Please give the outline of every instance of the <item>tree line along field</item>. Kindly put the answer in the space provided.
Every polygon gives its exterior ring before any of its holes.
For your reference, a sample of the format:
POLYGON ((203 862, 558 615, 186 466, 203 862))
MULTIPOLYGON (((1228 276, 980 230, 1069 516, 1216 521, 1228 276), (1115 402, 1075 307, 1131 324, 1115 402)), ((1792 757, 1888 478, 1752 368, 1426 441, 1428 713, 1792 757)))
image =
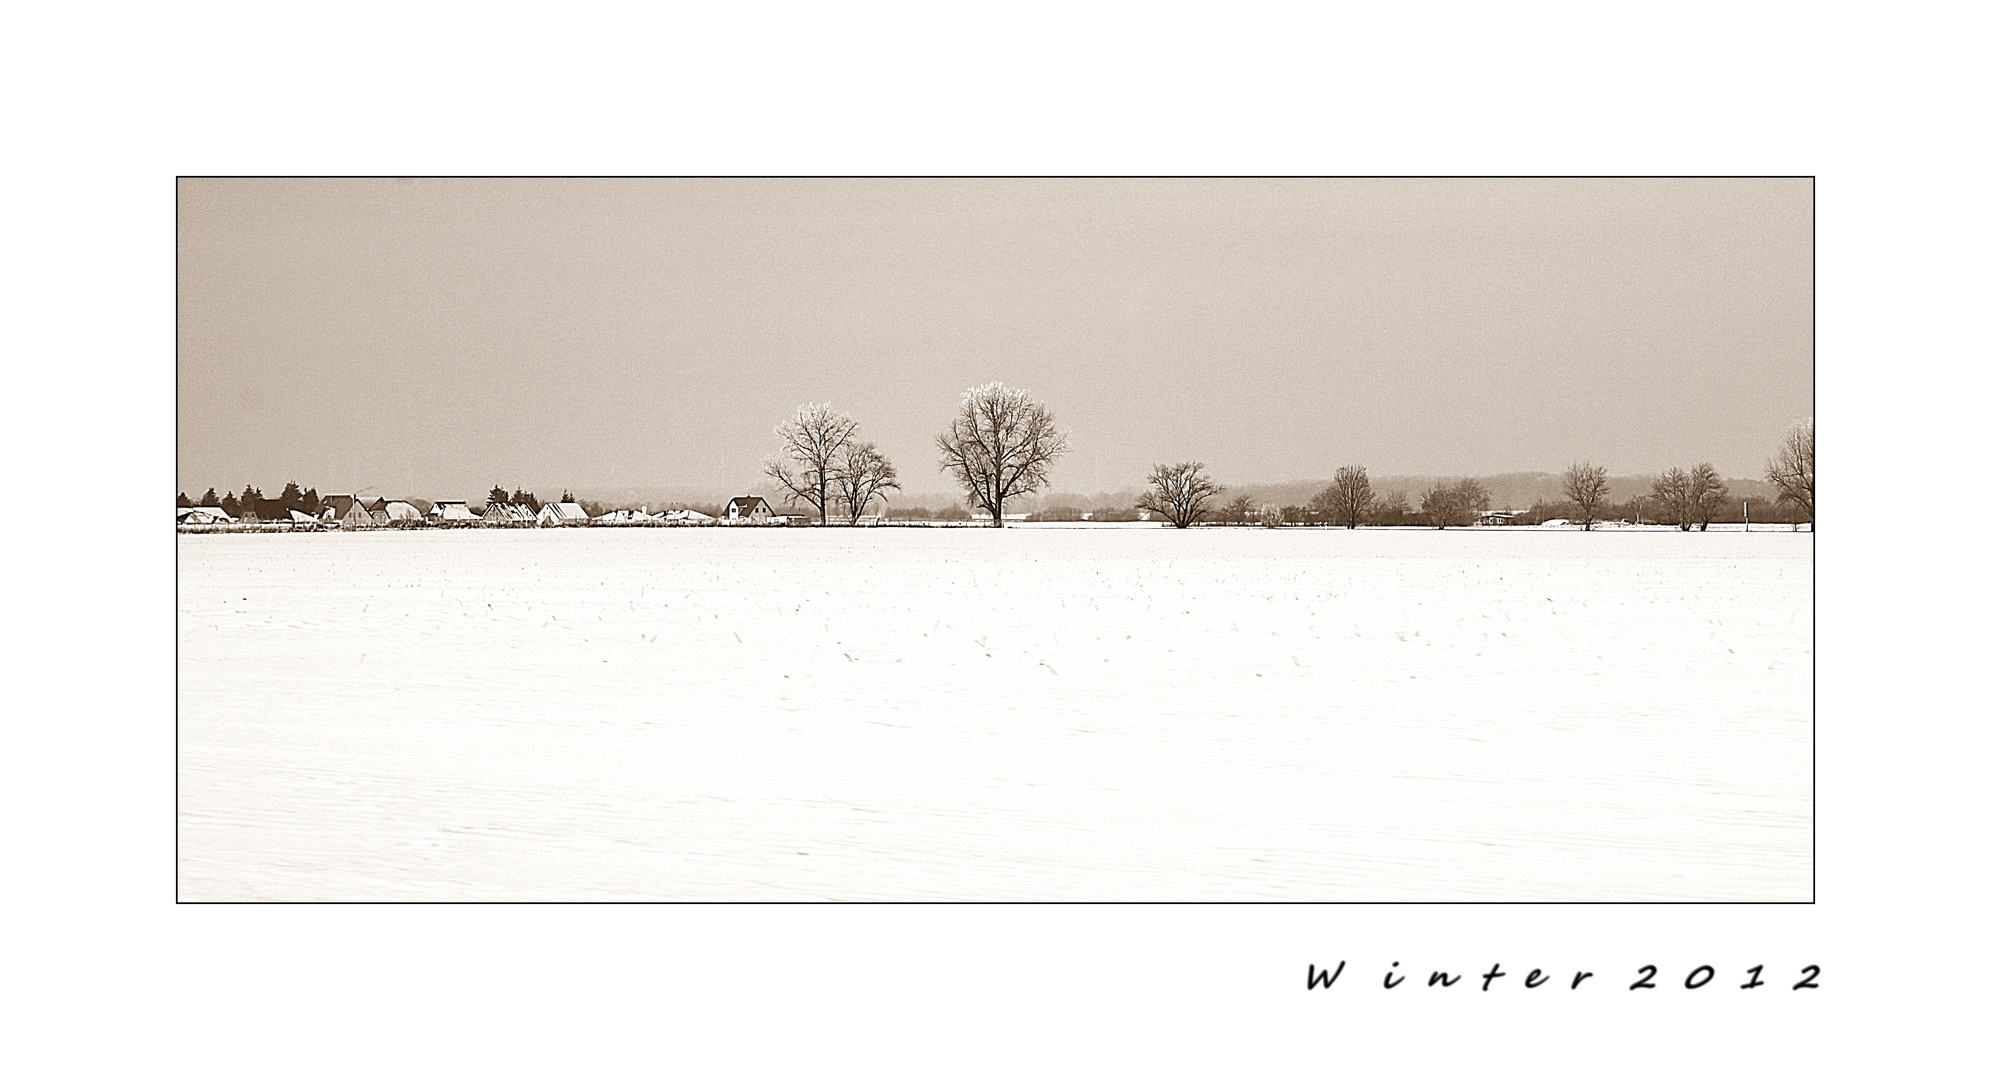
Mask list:
POLYGON ((1809 900, 1811 875, 1811 536, 1801 533, 1207 530, 494 530, 373 537, 315 532, 275 545, 237 534, 178 538, 178 885, 181 899, 1809 900))
MULTIPOLYGON (((1038 520, 1162 520, 1181 529, 1204 523, 1280 525, 1427 525, 1439 529, 1492 522, 1505 525, 1573 521, 1586 529, 1601 521, 1665 524, 1685 530, 1721 522, 1810 523, 1814 512, 1814 426, 1810 418, 1790 424, 1766 466, 1765 476, 1777 495, 1752 513, 1746 500, 1731 497, 1729 484, 1708 462, 1667 469, 1643 485, 1614 485, 1607 469, 1587 461, 1572 463, 1560 477, 1560 500, 1537 498, 1526 513, 1494 512, 1490 490, 1475 476, 1424 485, 1414 503, 1404 490, 1376 491, 1362 465, 1338 467, 1330 483, 1301 504, 1263 503, 1242 492, 1221 503, 1226 488, 1207 473, 1202 462, 1156 463, 1130 509, 1107 505, 1088 512, 1064 503, 1041 509, 1038 520)), ((936 438, 941 470, 960 486, 966 502, 999 528, 1012 518, 1004 509, 1048 489, 1053 468, 1070 446, 1048 409, 1021 390, 995 382, 964 391, 953 424, 936 438)), ((825 403, 808 403, 774 429, 780 449, 763 463, 763 475, 785 503, 812 509, 819 523, 882 523, 892 491, 902 491, 896 466, 871 442, 861 438, 859 421, 825 403)), ((291 481, 277 500, 283 510, 315 514, 318 494, 291 481)), ((239 498, 206 492, 203 503, 233 515, 229 500, 252 507, 263 503, 260 491, 248 485, 239 498)), ((899 510, 900 520, 964 520, 969 511, 952 505, 938 512, 924 508, 899 510)), ((493 502, 525 501, 534 514, 541 508, 535 495, 492 487, 493 502)), ((561 502, 586 518, 604 517, 603 504, 580 505, 566 492, 561 502)), ((183 491, 177 500, 183 509, 194 505, 183 491)))

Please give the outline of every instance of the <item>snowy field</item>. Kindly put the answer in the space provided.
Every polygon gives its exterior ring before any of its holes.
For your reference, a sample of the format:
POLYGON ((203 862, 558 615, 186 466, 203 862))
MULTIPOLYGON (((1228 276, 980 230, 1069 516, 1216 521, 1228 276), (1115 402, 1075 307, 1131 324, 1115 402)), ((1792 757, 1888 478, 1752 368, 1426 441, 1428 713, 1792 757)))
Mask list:
POLYGON ((178 536, 178 887, 181 900, 1810 900, 1812 538, 1810 533, 1304 530, 1047 527, 1004 529, 610 529, 178 536))

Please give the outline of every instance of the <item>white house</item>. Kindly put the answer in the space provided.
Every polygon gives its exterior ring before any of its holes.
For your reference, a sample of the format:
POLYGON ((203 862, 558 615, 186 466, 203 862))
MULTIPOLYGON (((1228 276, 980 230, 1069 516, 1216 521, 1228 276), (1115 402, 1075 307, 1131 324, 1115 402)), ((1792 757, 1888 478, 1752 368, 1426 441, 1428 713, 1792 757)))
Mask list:
POLYGON ((589 516, 584 509, 574 502, 544 503, 537 518, 537 524, 541 526, 573 525, 584 524, 589 520, 589 516))
POLYGON ((385 520, 390 523, 413 521, 417 522, 422 520, 422 515, 419 509, 409 502, 401 500, 388 500, 384 506, 385 520))
POLYGON ((446 500, 432 504, 429 515, 432 520, 439 522, 466 522, 478 520, 467 508, 467 502, 460 500, 446 500))
POLYGON ((214 506, 176 507, 176 524, 213 524, 234 522, 235 518, 220 507, 214 506))
POLYGON ((776 516, 763 498, 755 496, 739 496, 729 500, 721 518, 728 524, 766 525, 775 523, 776 516))

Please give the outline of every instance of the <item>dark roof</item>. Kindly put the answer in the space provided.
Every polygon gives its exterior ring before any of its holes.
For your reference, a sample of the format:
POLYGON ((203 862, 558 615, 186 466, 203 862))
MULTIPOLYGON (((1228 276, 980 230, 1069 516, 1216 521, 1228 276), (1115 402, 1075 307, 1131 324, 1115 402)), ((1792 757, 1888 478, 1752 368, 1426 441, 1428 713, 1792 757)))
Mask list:
POLYGON ((290 521, 289 508, 279 499, 257 498, 249 510, 259 521, 290 521))
MULTIPOLYGON (((729 506, 736 506, 741 514, 749 514, 759 507, 766 506, 765 501, 759 496, 739 496, 730 500, 729 506)), ((768 511, 773 512, 770 506, 768 511)))
POLYGON ((321 507, 327 507, 333 510, 333 516, 335 520, 344 518, 350 510, 355 500, 351 495, 337 494, 321 497, 321 507))

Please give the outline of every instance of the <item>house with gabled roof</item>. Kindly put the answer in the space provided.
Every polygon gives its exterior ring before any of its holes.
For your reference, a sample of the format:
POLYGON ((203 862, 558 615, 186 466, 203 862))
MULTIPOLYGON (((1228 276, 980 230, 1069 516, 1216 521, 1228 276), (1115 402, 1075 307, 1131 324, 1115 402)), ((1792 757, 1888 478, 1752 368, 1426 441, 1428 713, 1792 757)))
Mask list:
POLYGON ((582 525, 588 522, 589 516, 579 504, 572 502, 544 503, 537 517, 537 524, 544 526, 573 525, 582 525))
POLYGON ((321 497, 321 520, 347 528, 369 527, 373 524, 372 516, 363 504, 350 494, 335 494, 321 497))
POLYGON ((463 522, 477 521, 478 517, 470 512, 466 500, 443 500, 432 504, 429 513, 430 520, 440 523, 463 522))
POLYGON ((776 523, 776 515, 763 498, 756 496, 738 496, 729 500, 722 514, 722 521, 728 524, 768 525, 776 523))
POLYGON ((235 518, 220 507, 216 506, 176 507, 176 524, 218 524, 235 522, 235 518))

